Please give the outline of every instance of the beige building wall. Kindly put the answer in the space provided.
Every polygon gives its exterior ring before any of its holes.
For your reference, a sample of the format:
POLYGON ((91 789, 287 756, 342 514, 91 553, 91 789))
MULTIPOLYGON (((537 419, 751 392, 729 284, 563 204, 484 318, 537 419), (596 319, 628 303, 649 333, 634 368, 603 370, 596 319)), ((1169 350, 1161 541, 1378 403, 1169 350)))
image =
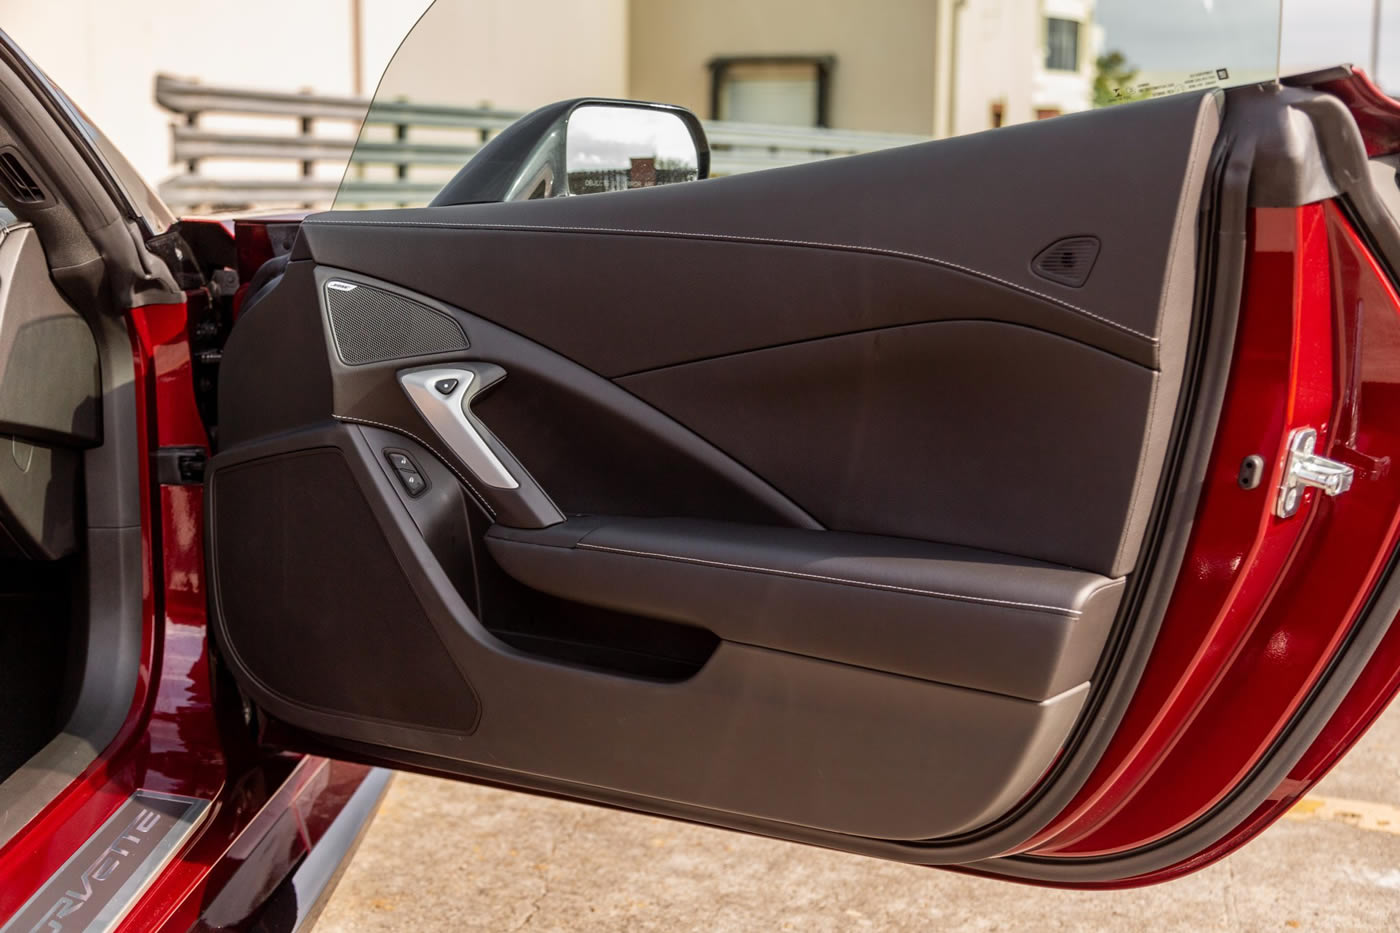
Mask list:
MULTIPOLYGON (((628 96, 682 103, 709 117, 711 57, 750 55, 832 55, 829 121, 836 128, 943 136, 987 128, 991 100, 1004 100, 1006 123, 1026 120, 1051 97, 1070 110, 1092 80, 1092 58, 1086 49, 1082 76, 1043 74, 1043 16, 1091 11, 1091 0, 536 0, 444 0, 431 10, 394 64, 389 95, 523 110, 572 95, 628 96)), ((154 184, 171 175, 169 117, 152 99, 158 71, 228 86, 333 94, 370 93, 403 37, 428 7, 428 0, 362 0, 362 49, 357 76, 351 25, 352 0, 214 0, 162 5, 139 0, 0 0, 0 24, 79 103, 154 184)), ((207 172, 271 177, 295 173, 294 165, 206 163, 207 172)), ((278 132, 262 123, 245 128, 250 132, 278 132)))
POLYGON ((1000 107, 1003 126, 1037 119, 1038 111, 1074 112, 1090 108, 1099 32, 1093 25, 1093 0, 965 0, 958 12, 955 25, 956 45, 953 134, 958 135, 992 128, 994 107, 1000 107), (1050 16, 1081 22, 1077 71, 1051 71, 1046 68, 1046 17, 1050 16))
POLYGON ((634 97, 684 104, 704 118, 710 115, 710 73, 706 63, 715 56, 806 54, 835 56, 829 110, 831 126, 844 129, 932 134, 938 108, 935 97, 939 13, 951 0, 740 0, 631 0, 629 22, 629 93, 634 97))
POLYGON ((991 128, 993 107, 1000 106, 1004 124, 1025 122, 1033 118, 1031 95, 1031 77, 1039 56, 1043 55, 1041 35, 1044 27, 1039 11, 1039 0, 968 0, 959 8, 954 25, 956 60, 953 66, 955 107, 952 136, 991 128))
POLYGON ((627 0, 444 0, 430 8, 391 61, 380 98, 403 96, 415 100, 461 106, 480 105, 509 110, 529 110, 557 100, 581 96, 627 97, 627 0))
MULTIPOLYGON (((328 95, 351 95, 358 84, 368 96, 409 30, 429 6, 429 0, 362 0, 362 49, 357 83, 351 24, 352 0, 210 0, 166 5, 140 0, 0 0, 0 25, 84 110, 153 185, 171 175, 169 116, 153 99, 155 75, 164 72, 210 84, 289 92, 309 90, 328 95)), ((463 104, 486 102, 501 108, 525 109, 579 94, 626 96, 626 0, 447 0, 433 8, 424 29, 415 31, 392 76, 393 83, 426 99, 463 104)), ((281 177, 296 167, 242 162, 227 169, 230 174, 281 177)), ((247 123, 248 132, 277 132, 261 121, 247 123)), ((216 175, 224 169, 212 163, 206 169, 216 175)))
MULTIPOLYGON (((307 89, 330 95, 351 95, 355 85, 351 36, 350 0, 202 0, 186 3, 153 3, 148 0, 0 0, 0 26, 64 89, 153 185, 171 174, 169 115, 153 101, 155 75, 160 71, 213 84, 291 92, 307 89)), ((399 41, 422 12, 430 0, 364 0, 365 24, 362 85, 370 89, 399 41)))

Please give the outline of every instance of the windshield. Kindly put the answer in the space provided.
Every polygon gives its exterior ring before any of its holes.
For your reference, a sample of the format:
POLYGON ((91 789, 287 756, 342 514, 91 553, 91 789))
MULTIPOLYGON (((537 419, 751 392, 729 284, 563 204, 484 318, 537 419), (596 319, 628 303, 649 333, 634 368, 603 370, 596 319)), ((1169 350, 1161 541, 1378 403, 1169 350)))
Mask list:
POLYGON ((554 101, 585 96, 649 100, 686 106, 704 120, 712 149, 711 175, 728 175, 975 132, 1170 94, 1270 80, 1278 75, 1281 4, 1276 0, 874 0, 590 0, 535 0, 435 0, 403 41, 381 78, 335 200, 336 209, 426 205, 487 140, 524 113, 554 101))

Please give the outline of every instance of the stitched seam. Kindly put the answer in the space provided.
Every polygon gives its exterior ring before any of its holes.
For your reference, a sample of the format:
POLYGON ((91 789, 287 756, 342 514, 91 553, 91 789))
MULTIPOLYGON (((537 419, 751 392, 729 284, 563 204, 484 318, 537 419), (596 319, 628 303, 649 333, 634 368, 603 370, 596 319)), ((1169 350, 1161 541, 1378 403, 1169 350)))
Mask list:
POLYGON ((870 581, 865 581, 786 570, 723 562, 697 558, 597 545, 581 541, 574 546, 579 548, 717 567, 822 581, 864 588, 878 589, 962 601, 966 601, 1057 613, 1079 617, 1082 611, 1061 607, 929 590, 870 581))
POLYGON ((1159 342, 1155 337, 1058 298, 989 273, 948 260, 903 250, 850 244, 744 235, 602 227, 547 225, 456 223, 443 221, 307 220, 302 223, 316 225, 365 225, 537 232, 588 233, 653 236, 755 243, 828 249, 910 259, 953 270, 999 284, 1015 291, 1033 296, 1067 310, 1096 320, 1105 325, 1141 338, 1154 345, 1159 342))
POLYGON ((410 437, 429 450, 461 480, 472 494, 477 504, 482 507, 494 522, 496 514, 487 501, 464 475, 437 449, 414 433, 397 426, 351 416, 334 415, 332 416, 341 421, 377 427, 410 437))

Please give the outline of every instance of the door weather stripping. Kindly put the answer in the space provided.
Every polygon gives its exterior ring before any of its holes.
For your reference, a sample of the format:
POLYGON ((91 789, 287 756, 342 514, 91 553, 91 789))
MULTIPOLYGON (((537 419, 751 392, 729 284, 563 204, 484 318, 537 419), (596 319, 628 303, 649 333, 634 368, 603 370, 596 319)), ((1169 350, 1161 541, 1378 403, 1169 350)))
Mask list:
POLYGON ((1300 428, 1293 431, 1289 438, 1287 459, 1276 502, 1275 514, 1280 518, 1289 518, 1298 511, 1306 487, 1315 488, 1330 496, 1340 495, 1351 487, 1354 476, 1354 468, 1316 454, 1317 430, 1310 428, 1300 428))
POLYGON ((475 373, 465 368, 432 368, 399 373, 401 385, 422 416, 443 440, 480 481, 495 488, 516 489, 520 485, 487 444, 469 411, 471 401, 481 387, 475 373))

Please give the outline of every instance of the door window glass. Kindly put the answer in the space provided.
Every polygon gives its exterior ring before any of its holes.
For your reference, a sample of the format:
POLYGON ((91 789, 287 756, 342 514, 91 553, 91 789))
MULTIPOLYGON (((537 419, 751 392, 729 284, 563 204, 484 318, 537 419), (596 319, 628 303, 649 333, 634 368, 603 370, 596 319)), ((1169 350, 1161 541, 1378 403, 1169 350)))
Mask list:
MULTIPOLYGON (((552 102, 582 97, 639 99, 686 106, 705 121, 711 147, 710 174, 721 177, 987 130, 1137 100, 1258 82, 1278 77, 1280 14, 1279 0, 937 0, 590 0, 436 0, 407 35, 382 76, 335 199, 336 209, 426 205, 487 142, 521 115, 552 102)), ((642 186, 599 176, 579 188, 591 192, 642 186)))

